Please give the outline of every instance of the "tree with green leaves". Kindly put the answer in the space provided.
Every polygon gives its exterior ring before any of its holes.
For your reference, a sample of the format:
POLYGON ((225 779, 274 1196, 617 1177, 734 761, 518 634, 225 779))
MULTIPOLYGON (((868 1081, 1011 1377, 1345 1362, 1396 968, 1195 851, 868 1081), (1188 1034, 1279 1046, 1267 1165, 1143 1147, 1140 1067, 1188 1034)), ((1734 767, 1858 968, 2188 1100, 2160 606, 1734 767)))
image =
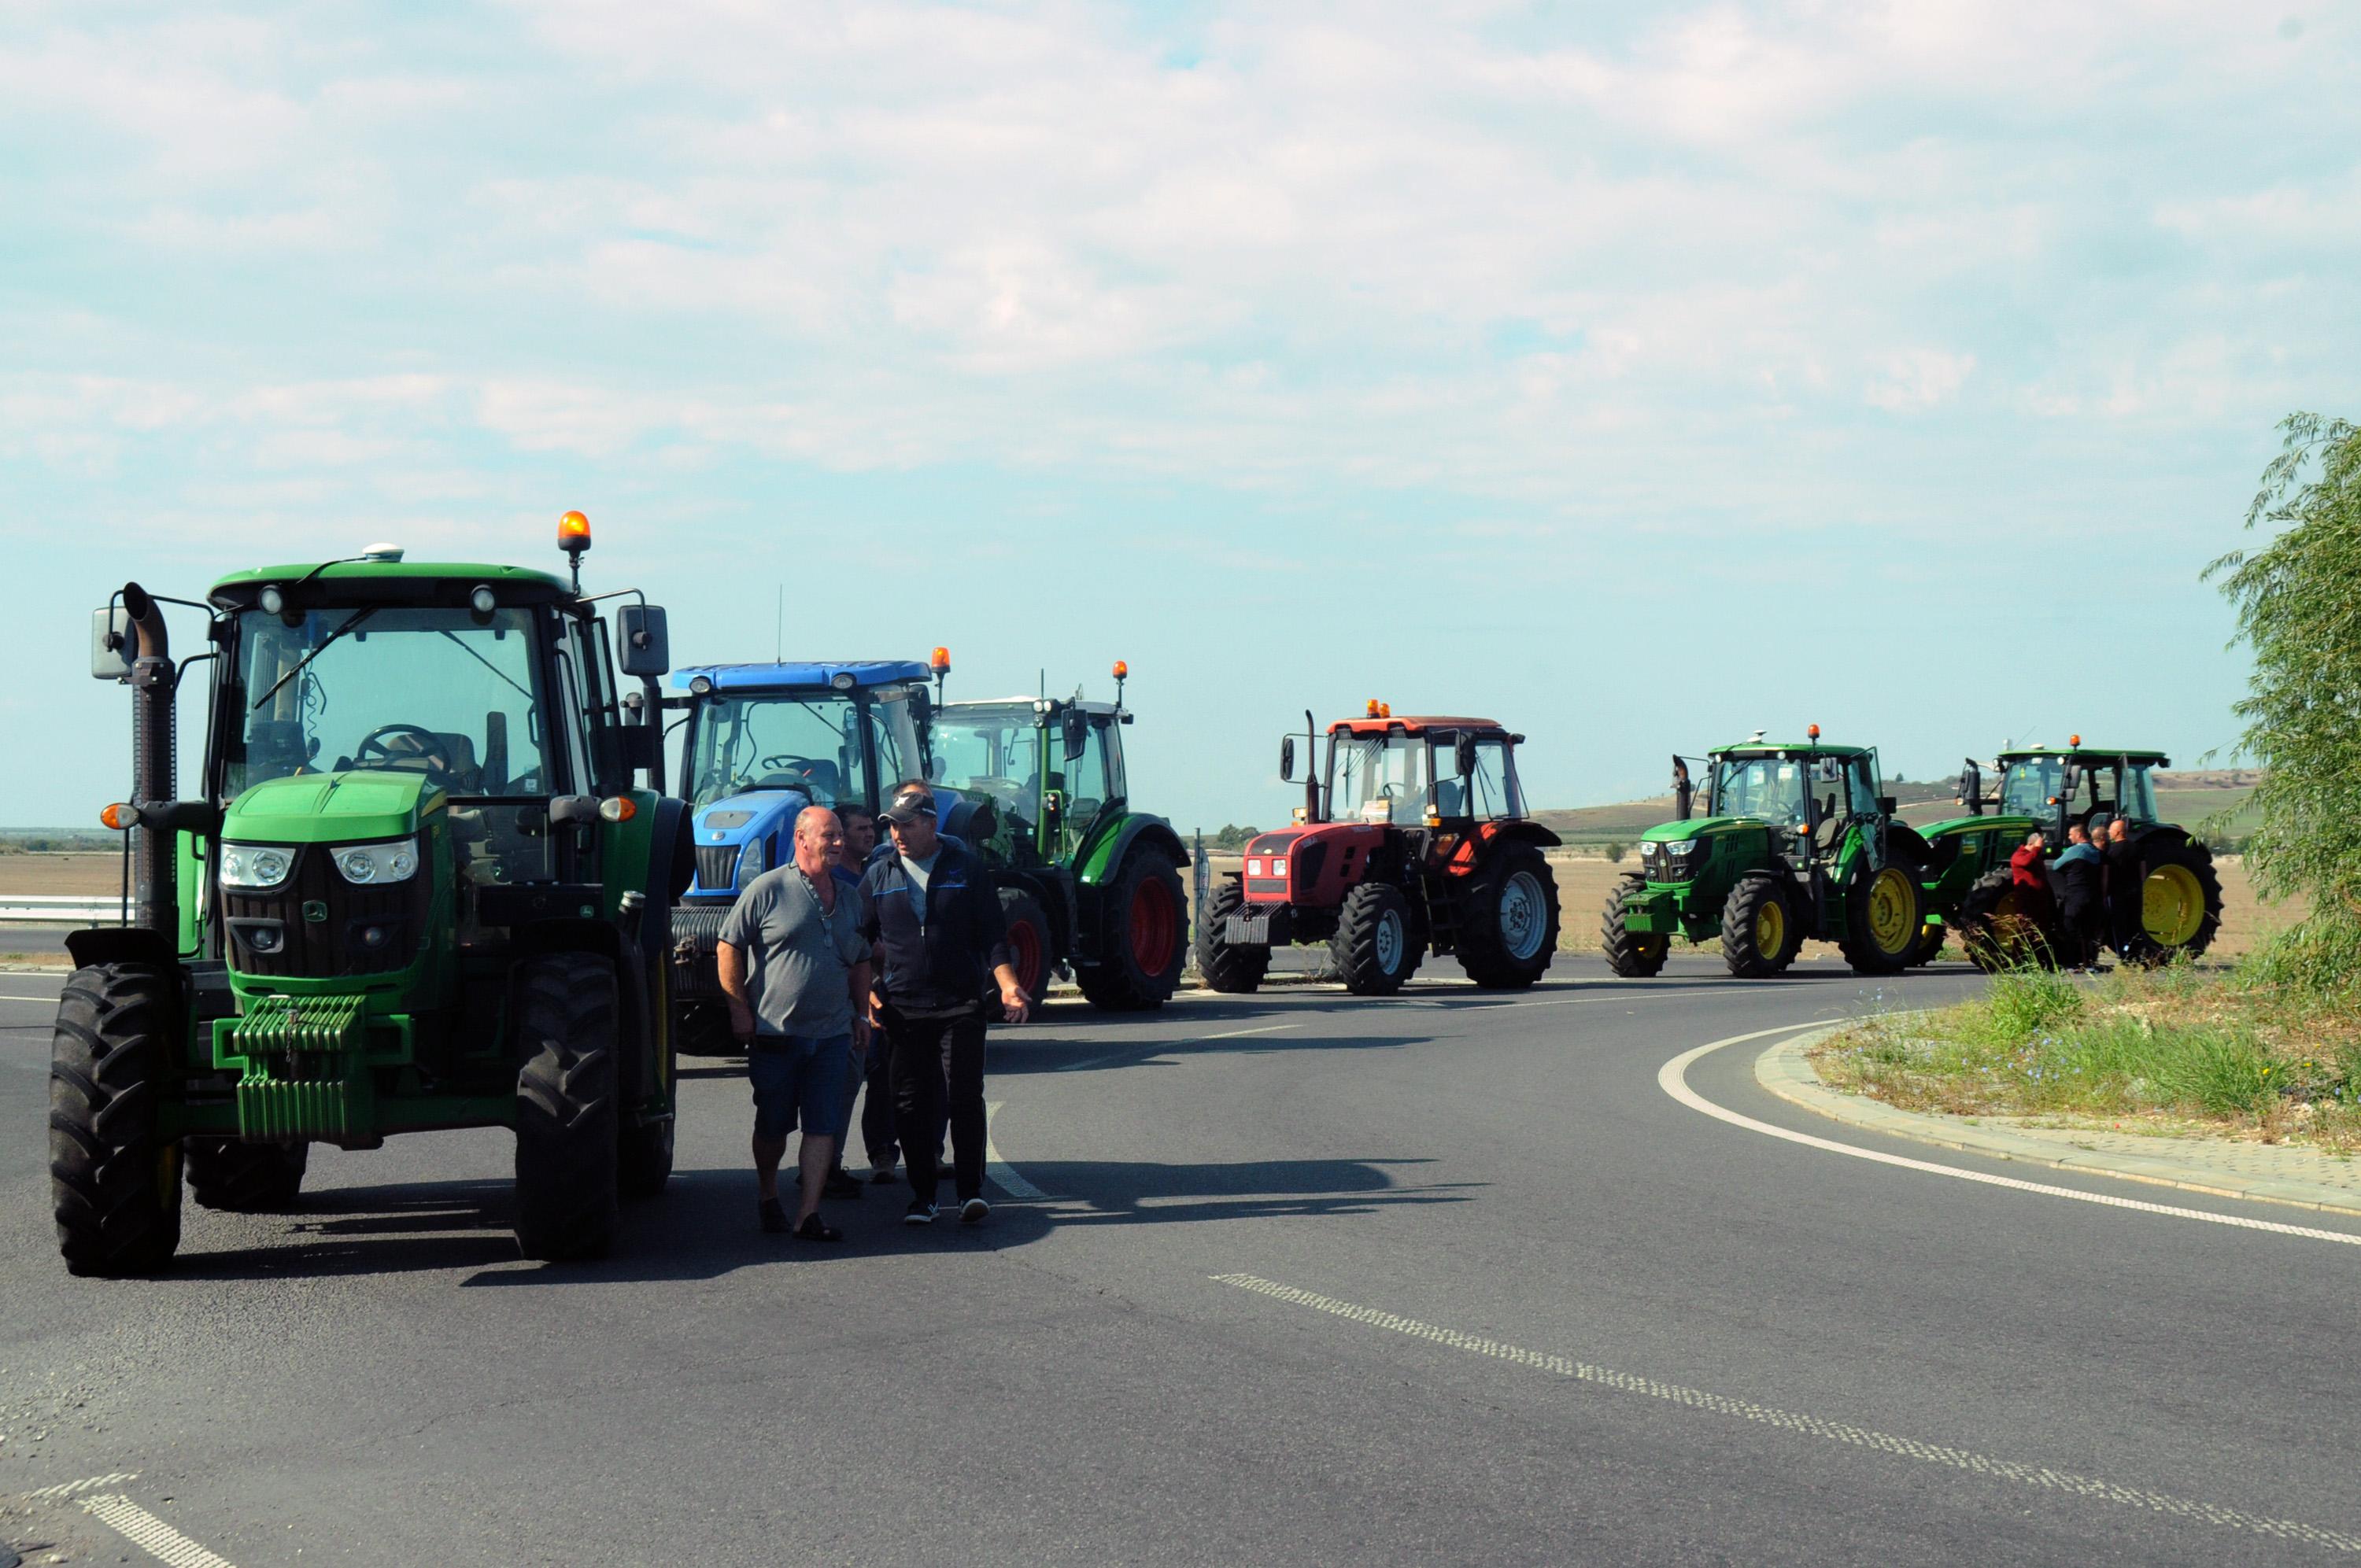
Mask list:
POLYGON ((2246 724, 2242 746, 2265 771, 2253 800, 2261 820, 2247 847, 2258 885, 2269 894, 2306 893, 2318 911, 2361 920, 2361 430, 2345 421, 2301 412, 2283 422, 2284 448, 2268 467, 2246 521, 2249 530, 2268 526, 2278 531, 2266 545, 2225 554, 2206 569, 2237 609, 2239 637, 2255 654, 2249 694, 2235 709, 2246 724))

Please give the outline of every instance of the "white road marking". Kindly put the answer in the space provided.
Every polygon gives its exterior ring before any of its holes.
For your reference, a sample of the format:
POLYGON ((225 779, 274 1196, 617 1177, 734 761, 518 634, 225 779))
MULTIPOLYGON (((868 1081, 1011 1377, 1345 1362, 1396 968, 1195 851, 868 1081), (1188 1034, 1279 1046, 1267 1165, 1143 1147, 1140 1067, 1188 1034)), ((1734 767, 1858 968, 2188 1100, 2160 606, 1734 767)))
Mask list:
POLYGON ((11 994, 0 994, 0 1002, 15 1002, 38 1003, 44 1005, 55 1005, 60 999, 56 996, 21 996, 11 994))
POLYGON ((1685 1071, 1691 1063, 1708 1053, 1734 1045, 1822 1025, 1806 1024, 1741 1034, 1696 1047, 1667 1061, 1658 1072, 1660 1087, 1675 1100, 1710 1117, 1772 1137, 1826 1151, 1900 1168, 2009 1190, 2167 1217, 2351 1245, 2361 1245, 2361 1234, 2298 1225, 2154 1202, 1975 1171, 1853 1146, 1758 1121, 1706 1101, 1686 1083, 1685 1071))
POLYGON ((1149 1059, 1137 1056, 1141 1049, 1149 1047, 1149 1057, 1165 1051, 1184 1048, 1210 1041, 1258 1035, 1301 1027, 1297 1023, 1280 1023, 1173 1041, 1140 1042, 1124 1050, 1060 1066, 1055 1071, 1088 1070, 1117 1060, 1131 1059, 1149 1059))
POLYGON ((2011 1461, 1773 1408, 1513 1345, 1335 1299, 1246 1274, 1210 1277, 1218 1282, 1354 1321, 1551 1374, 1877 1453, 2243 1531, 2349 1552, 2361 1552, 2361 1536, 2268 1517, 2026 1463, 2011 1461))
POLYGON ((120 1494, 93 1496, 80 1499, 79 1506, 133 1543, 172 1568, 234 1568, 233 1564, 120 1494))
POLYGON ((60 1500, 98 1487, 117 1486, 137 1479, 138 1473, 125 1472, 113 1474, 52 1486, 20 1495, 22 1500, 60 1500))
POLYGON ((1049 1196, 1017 1172, 1003 1159, 991 1136, 991 1122, 1006 1102, 994 1102, 986 1104, 987 1121, 985 1152, 988 1177, 1005 1192, 1019 1201, 1050 1201, 1049 1196))

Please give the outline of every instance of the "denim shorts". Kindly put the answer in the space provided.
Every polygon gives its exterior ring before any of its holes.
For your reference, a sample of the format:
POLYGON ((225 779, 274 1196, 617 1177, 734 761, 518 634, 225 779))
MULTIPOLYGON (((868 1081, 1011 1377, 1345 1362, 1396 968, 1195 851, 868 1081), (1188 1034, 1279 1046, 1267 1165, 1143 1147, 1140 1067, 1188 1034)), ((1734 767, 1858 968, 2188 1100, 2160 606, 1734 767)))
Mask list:
POLYGON ((844 1117, 844 1092, 850 1071, 851 1036, 849 1033, 825 1036, 757 1036, 748 1051, 749 1072, 756 1114, 755 1135, 773 1141, 783 1139, 801 1123, 807 1136, 840 1136, 844 1117))

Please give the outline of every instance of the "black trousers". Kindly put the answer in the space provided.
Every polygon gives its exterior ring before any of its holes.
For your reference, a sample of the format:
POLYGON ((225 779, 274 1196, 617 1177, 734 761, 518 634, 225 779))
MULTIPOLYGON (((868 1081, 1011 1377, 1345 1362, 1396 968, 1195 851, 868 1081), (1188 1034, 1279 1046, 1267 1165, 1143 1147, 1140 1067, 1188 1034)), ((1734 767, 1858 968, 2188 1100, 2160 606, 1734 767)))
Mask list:
POLYGON ((2093 961, 2101 948, 2103 913, 2097 901, 2078 901, 2070 899, 2061 906, 2062 932, 2070 950, 2060 956, 2076 967, 2086 966, 2093 961))
POLYGON ((892 1166, 898 1157, 895 1132, 895 1098, 891 1080, 891 1036, 884 1028, 872 1030, 864 1076, 866 1099, 862 1107, 861 1128, 865 1151, 872 1167, 892 1166))
POLYGON ((895 1124, 907 1175, 917 1197, 932 1201, 938 1172, 938 1141, 943 1123, 946 1094, 956 1191, 960 1201, 981 1196, 984 1169, 985 1114, 983 1096, 984 1020, 979 1004, 942 1013, 906 1013, 888 1005, 885 1023, 893 1042, 891 1069, 896 1115, 895 1124))

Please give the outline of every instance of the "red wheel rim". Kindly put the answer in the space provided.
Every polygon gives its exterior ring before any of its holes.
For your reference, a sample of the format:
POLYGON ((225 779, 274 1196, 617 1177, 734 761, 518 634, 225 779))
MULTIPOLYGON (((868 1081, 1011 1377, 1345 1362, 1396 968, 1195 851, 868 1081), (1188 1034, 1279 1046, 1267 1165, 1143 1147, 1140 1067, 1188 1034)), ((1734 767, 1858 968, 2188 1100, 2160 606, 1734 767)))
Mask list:
POLYGON ((1170 966, 1179 941, 1179 916, 1170 888, 1158 880, 1140 883, 1130 910, 1129 937, 1135 964, 1144 974, 1160 977, 1170 966))
POLYGON ((1038 999, 1040 981, 1043 973, 1045 945, 1040 928, 1029 920, 1020 920, 1009 926, 1008 938, 1016 960, 1015 966, 1021 986, 1028 995, 1038 999))

